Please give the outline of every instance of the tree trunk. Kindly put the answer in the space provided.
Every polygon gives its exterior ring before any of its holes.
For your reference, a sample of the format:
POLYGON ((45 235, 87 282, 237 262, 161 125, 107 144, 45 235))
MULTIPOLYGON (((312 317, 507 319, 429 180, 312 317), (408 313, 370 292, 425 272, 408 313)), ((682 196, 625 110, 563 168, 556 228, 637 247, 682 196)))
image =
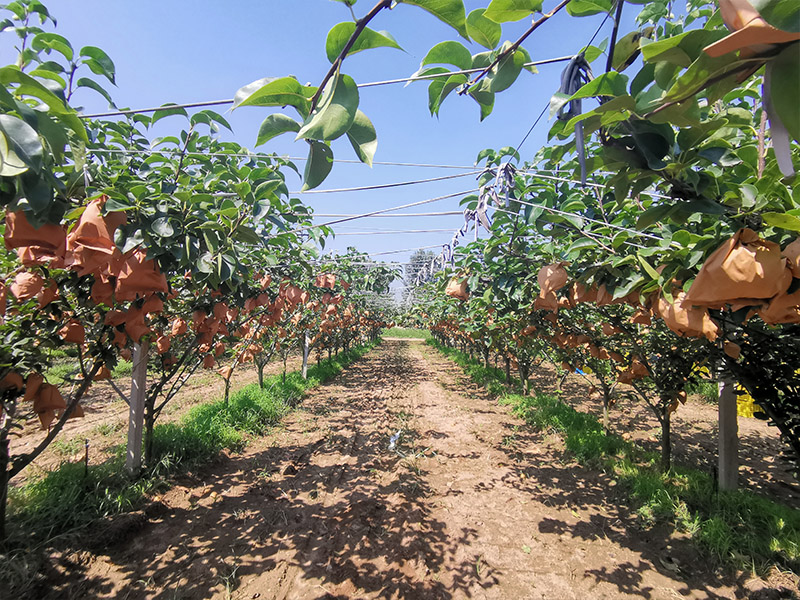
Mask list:
POLYGON ((607 385, 602 385, 603 395, 603 427, 604 433, 608 434, 609 432, 610 420, 609 416, 610 396, 610 390, 607 385))
POLYGON ((489 366, 490 353, 488 348, 485 348, 483 352, 484 356, 484 365, 487 370, 489 366))
POLYGON ((511 361, 509 357, 505 357, 505 381, 507 384, 511 383, 511 378, 510 367, 511 361))
POLYGON ((671 426, 671 415, 668 408, 669 400, 665 403, 662 399, 662 412, 660 420, 661 424, 661 435, 662 439, 661 450, 661 468, 664 473, 668 472, 671 467, 671 436, 670 432, 671 426))
POLYGON ((7 432, 4 431, 0 440, 0 544, 6 539, 6 509, 8 492, 9 476, 8 463, 9 465, 9 440, 7 436, 7 432))
POLYGON ((736 490, 738 486, 738 430, 737 397, 735 390, 735 382, 728 378, 724 378, 719 382, 718 421, 718 490, 736 490))
POLYGON ((328 361, 332 360, 331 359, 332 350, 330 346, 328 346, 327 351, 328 357, 328 361))
POLYGON ((134 477, 139 474, 142 464, 142 443, 147 381, 146 383, 149 343, 146 338, 141 344, 134 344, 132 381, 131 382, 131 392, 129 398, 129 422, 125 468, 129 476, 134 477))
POLYGON ((230 389, 231 385, 232 371, 230 376, 224 380, 225 385, 224 394, 224 402, 225 406, 227 406, 229 402, 230 389))
POLYGON ((268 362, 259 360, 257 363, 258 377, 259 388, 264 388, 264 369, 267 363, 268 362))
POLYGON ((307 379, 308 365, 308 358, 310 350, 309 341, 309 337, 307 333, 305 333, 303 338, 302 347, 302 367, 301 371, 302 377, 305 381, 307 379))
POLYGON ((154 454, 153 450, 154 442, 153 436, 154 426, 156 418, 152 407, 148 406, 145 415, 145 432, 144 455, 144 464, 151 468, 154 463, 154 454))
POLYGON ((519 372, 521 380, 522 385, 523 395, 528 395, 530 390, 529 377, 528 366, 523 361, 519 361, 519 372))

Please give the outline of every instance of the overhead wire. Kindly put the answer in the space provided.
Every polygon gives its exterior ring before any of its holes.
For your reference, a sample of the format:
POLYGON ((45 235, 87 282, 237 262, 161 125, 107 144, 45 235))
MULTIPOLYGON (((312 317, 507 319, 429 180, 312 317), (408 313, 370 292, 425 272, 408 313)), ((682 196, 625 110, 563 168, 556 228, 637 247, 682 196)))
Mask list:
POLYGON ((378 190, 433 182, 454 179, 472 175, 482 172, 482 169, 474 170, 465 173, 408 181, 346 188, 332 189, 297 191, 288 192, 291 194, 314 194, 337 193, 378 190))
POLYGON ((477 188, 464 191, 457 192, 394 207, 387 208, 342 218, 311 226, 308 226, 294 230, 293 231, 297 233, 321 227, 333 225, 353 220, 395 211, 439 201, 446 199, 465 195, 476 192, 477 188))
POLYGON ((334 232, 335 237, 345 236, 368 235, 405 234, 413 234, 434 233, 451 232, 451 229, 429 229, 427 230, 381 230, 367 231, 345 232, 334 232))
MULTIPOLYGON (((123 116, 153 112, 175 110, 191 108, 201 108, 209 106, 218 106, 231 105, 235 103, 235 99, 218 99, 220 100, 205 101, 176 104, 169 104, 155 107, 136 109, 123 109, 115 111, 78 115, 79 118, 85 119, 100 118, 116 116, 123 116)), ((396 79, 361 83, 357 84, 357 88, 364 88, 395 84, 429 80, 463 74, 468 74, 484 70, 479 68, 461 70, 444 73, 435 73, 396 79)), ((523 67, 538 66, 571 60, 573 56, 566 56, 525 63, 523 67)))

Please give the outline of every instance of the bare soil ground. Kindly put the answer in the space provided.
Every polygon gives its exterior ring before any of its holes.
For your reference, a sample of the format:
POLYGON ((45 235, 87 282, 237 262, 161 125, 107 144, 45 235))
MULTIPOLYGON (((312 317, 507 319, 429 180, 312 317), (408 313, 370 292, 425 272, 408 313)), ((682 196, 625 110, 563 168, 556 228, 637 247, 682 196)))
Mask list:
POLYGON ((418 599, 751 598, 794 597, 797 582, 792 576, 775 574, 768 583, 713 568, 688 540, 665 529, 641 530, 608 476, 582 468, 565 455, 559 438, 532 431, 467 380, 458 367, 422 343, 388 340, 334 381, 313 391, 279 429, 250 445, 243 454, 227 457, 181 481, 142 512, 103 524, 84 548, 53 554, 47 585, 38 588, 36 598, 145 598, 332 599, 367 598, 418 599))

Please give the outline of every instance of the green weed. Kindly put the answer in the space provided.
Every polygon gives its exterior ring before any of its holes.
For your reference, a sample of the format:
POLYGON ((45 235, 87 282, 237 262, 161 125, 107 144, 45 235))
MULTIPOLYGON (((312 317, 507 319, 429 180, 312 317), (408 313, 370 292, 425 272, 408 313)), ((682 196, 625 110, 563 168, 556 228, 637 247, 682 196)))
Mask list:
POLYGON ((131 376, 132 372, 133 366, 132 362, 121 358, 117 362, 111 372, 111 377, 114 379, 131 376))
POLYGON ((84 439, 74 438, 69 440, 55 440, 51 446, 55 453, 61 456, 72 456, 84 448, 84 439))

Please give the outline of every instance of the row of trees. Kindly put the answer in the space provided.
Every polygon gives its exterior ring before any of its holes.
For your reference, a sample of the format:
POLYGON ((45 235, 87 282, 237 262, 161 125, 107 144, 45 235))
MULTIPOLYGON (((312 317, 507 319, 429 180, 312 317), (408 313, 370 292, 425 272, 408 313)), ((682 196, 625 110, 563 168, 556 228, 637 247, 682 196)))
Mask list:
MULTIPOLYGON (((482 195, 464 200, 469 209, 486 200, 495 207, 490 237, 456 250, 454 262, 419 306, 434 333, 446 342, 460 344, 486 357, 497 352, 517 368, 526 386, 532 365, 546 358, 566 370, 591 368, 607 409, 614 392, 633 393, 651 406, 662 427, 663 467, 670 466, 670 416, 686 398, 686 387, 704 368, 742 384, 780 432, 794 473, 800 465, 800 399, 797 375, 800 271, 798 265, 800 189, 793 173, 799 157, 796 114, 787 96, 800 78, 800 8, 784 3, 692 0, 683 14, 672 14, 667 3, 651 2, 642 7, 637 18, 640 29, 626 34, 614 29, 602 74, 592 78, 585 66, 577 89, 556 93, 551 100, 551 145, 540 150, 533 160, 510 170, 520 159, 513 149, 482 151, 477 160, 486 164, 482 195), (577 103, 595 97, 598 106, 589 109, 577 103)), ((624 6, 620 1, 613 7, 617 23, 624 6)))
POLYGON ((49 30, 56 21, 38 0, 23 0, 2 6, 8 17, 1 25, 18 36, 18 62, 0 69, 0 200, 5 210, 2 228, 6 250, 0 261, 0 500, 0 540, 3 536, 8 484, 53 441, 69 419, 82 415, 81 400, 93 382, 107 377, 120 357, 134 360, 127 466, 134 476, 144 463, 153 462, 153 427, 166 405, 197 368, 216 368, 226 382, 226 398, 235 366, 255 360, 262 374, 264 362, 279 352, 285 361, 292 348, 303 352, 305 369, 310 353, 349 347, 376 335, 386 322, 363 295, 387 287, 395 272, 379 266, 366 269, 350 265, 362 256, 319 257, 328 229, 313 226, 310 209, 288 195, 284 173, 295 166, 273 155, 255 154, 233 142, 221 142, 217 132, 230 126, 220 114, 206 109, 190 115, 176 107, 107 121, 83 119, 70 103, 77 88, 88 88, 113 101, 105 86, 116 81, 114 62, 99 47, 74 48, 69 40, 49 30), (11 456, 8 442, 32 409, 48 434, 28 453, 11 456), (80 375, 60 388, 46 380, 55 350, 71 347, 77 355, 80 375), (178 115, 185 125, 171 135, 153 140, 151 130, 161 119, 178 115), (159 375, 148 383, 147 362, 159 375))

